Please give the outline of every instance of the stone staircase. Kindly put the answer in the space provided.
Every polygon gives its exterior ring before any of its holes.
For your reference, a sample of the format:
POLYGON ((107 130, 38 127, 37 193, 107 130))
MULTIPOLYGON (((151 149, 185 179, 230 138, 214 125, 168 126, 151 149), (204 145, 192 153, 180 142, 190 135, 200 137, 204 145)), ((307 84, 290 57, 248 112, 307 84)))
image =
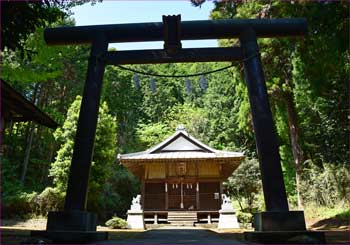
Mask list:
POLYGON ((172 212, 168 212, 168 223, 175 226, 194 226, 194 223, 197 222, 197 213, 193 211, 174 211, 172 212))

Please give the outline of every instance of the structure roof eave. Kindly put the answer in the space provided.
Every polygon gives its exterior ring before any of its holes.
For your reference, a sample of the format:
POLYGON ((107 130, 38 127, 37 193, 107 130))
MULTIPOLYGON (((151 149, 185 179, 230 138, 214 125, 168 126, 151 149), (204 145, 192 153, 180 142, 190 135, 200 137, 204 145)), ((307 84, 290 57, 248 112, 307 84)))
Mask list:
POLYGON ((167 153, 146 154, 124 155, 120 155, 119 158, 121 160, 136 160, 134 161, 141 160, 162 160, 183 159, 239 159, 244 158, 244 157, 243 153, 235 153, 227 154, 229 153, 223 154, 213 153, 191 152, 169 152, 167 153))
POLYGON ((23 95, 18 92, 8 84, 1 79, 1 106, 2 116, 4 116, 5 121, 14 121, 18 122, 23 121, 34 121, 40 124, 54 129, 60 125, 56 122, 50 117, 30 101, 26 99, 23 95))
POLYGON ((123 162, 151 161, 160 160, 175 160, 183 159, 181 160, 192 159, 198 159, 215 160, 213 159, 221 160, 228 159, 235 160, 239 160, 244 158, 244 153, 240 152, 234 152, 217 150, 210 147, 201 142, 190 135, 184 130, 179 130, 168 138, 162 142, 155 146, 145 151, 138 152, 127 154, 119 154, 118 158, 123 162), (182 137, 195 147, 198 149, 194 150, 177 150, 169 151, 163 150, 170 144, 180 137, 182 137))

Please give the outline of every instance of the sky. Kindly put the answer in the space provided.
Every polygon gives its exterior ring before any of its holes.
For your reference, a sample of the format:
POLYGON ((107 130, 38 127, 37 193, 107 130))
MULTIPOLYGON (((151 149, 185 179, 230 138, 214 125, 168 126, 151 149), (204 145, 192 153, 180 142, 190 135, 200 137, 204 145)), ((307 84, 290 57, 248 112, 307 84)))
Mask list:
MULTIPOLYGON (((190 2, 185 0, 171 0, 163 1, 159 0, 155 1, 137 0, 122 1, 116 0, 105 0, 101 3, 97 3, 93 6, 89 3, 72 8, 73 16, 77 26, 86 25, 112 24, 125 23, 156 22, 162 22, 162 15, 174 15, 181 14, 181 21, 196 20, 205 20, 209 19, 210 11, 213 9, 214 5, 211 1, 208 1, 199 8, 192 6, 190 2)), ((110 44, 110 47, 114 47, 118 50, 156 49, 163 49, 163 42, 135 42, 133 43, 120 43, 110 44)), ((182 41, 182 48, 207 47, 217 47, 217 40, 196 40, 194 41, 182 41)))

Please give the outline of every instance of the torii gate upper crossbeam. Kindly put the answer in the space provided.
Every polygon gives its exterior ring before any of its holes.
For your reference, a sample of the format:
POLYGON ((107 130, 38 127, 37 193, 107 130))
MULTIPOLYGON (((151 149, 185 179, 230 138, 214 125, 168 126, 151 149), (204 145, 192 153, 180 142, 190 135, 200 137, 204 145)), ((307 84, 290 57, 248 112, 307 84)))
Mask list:
MULTIPOLYGON (((248 28, 252 28, 255 32, 258 38, 265 37, 300 36, 306 35, 307 29, 307 22, 305 18, 294 18, 292 19, 283 18, 279 19, 246 19, 224 20, 181 21, 181 40, 219 39, 234 38, 239 38, 240 34, 248 28)), ((81 26, 77 27, 67 27, 49 28, 45 30, 45 40, 47 44, 52 45, 77 44, 90 43, 94 40, 96 33, 104 33, 109 43, 126 42, 159 41, 163 40, 163 22, 154 22, 152 23, 118 24, 106 25, 81 26)))
POLYGON ((180 49, 175 56, 170 55, 164 50, 139 50, 117 51, 110 51, 105 53, 102 58, 106 63, 108 65, 135 64, 177 63, 192 62, 219 62, 241 60, 243 59, 242 51, 240 47, 233 47, 231 48, 196 48, 180 49))

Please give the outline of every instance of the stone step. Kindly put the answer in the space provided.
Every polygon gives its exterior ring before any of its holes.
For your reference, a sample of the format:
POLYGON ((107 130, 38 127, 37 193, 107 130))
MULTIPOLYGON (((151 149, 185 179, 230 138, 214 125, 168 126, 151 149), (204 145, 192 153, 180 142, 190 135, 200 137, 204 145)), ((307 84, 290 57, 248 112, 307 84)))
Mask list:
POLYGON ((173 226, 194 226, 194 222, 171 222, 170 224, 173 226))
POLYGON ((196 212, 195 214, 172 214, 168 213, 168 216, 176 217, 180 217, 178 216, 182 217, 183 216, 196 217, 197 216, 196 212))
POLYGON ((168 217, 197 217, 197 215, 174 215, 176 216, 172 215, 168 215, 168 217))
POLYGON ((186 218, 197 219, 197 216, 168 216, 168 219, 173 219, 171 218, 175 219, 182 218, 186 218))
POLYGON ((168 218, 168 220, 169 222, 174 221, 197 221, 197 218, 192 218, 184 217, 180 217, 178 218, 168 218))
POLYGON ((168 216, 168 220, 171 219, 175 219, 173 220, 177 219, 175 220, 182 219, 186 219, 197 220, 197 217, 195 216, 191 217, 187 216, 175 216, 177 217, 173 216, 168 216))
POLYGON ((168 221, 171 225, 178 226, 194 226, 194 223, 197 222, 197 214, 198 213, 189 211, 187 212, 183 212, 179 211, 181 212, 169 212, 168 215, 168 221))
POLYGON ((195 213, 170 213, 169 211, 168 216, 169 218, 169 216, 172 217, 197 217, 197 214, 195 213))

